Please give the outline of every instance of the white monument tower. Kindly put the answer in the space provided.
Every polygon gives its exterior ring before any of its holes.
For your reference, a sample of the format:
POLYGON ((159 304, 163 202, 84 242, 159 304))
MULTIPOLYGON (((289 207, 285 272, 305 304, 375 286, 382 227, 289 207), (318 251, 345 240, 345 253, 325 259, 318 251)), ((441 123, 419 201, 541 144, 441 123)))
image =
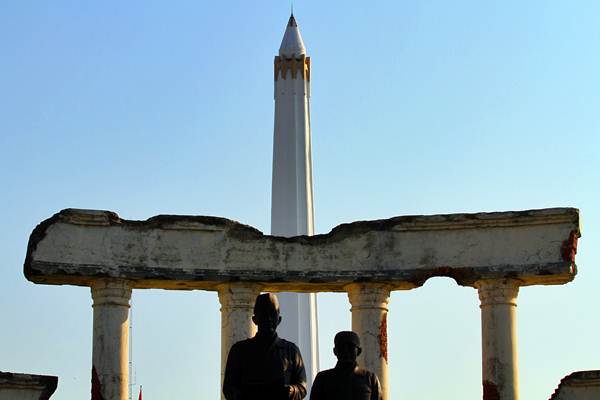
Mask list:
MULTIPOLYGON (((314 235, 310 119, 310 58, 306 56, 306 50, 295 19, 292 13, 289 20, 274 66, 275 92, 275 113, 272 188, 271 235, 282 236, 314 235)), ((296 343, 300 348, 305 364, 309 388, 318 370, 318 356, 316 294, 281 293, 279 297, 283 321, 279 329, 281 336, 296 343)))

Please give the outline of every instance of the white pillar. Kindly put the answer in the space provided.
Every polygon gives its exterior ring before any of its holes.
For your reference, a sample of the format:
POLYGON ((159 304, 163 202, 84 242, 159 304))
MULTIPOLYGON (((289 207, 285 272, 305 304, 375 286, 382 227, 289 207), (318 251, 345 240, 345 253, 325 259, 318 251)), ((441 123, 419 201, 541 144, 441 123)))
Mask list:
POLYGON ((221 307, 221 389, 223 381, 228 354, 231 346, 237 342, 254 336, 256 332, 256 326, 252 321, 253 310, 256 298, 260 294, 261 286, 256 284, 231 283, 229 284, 223 284, 218 287, 218 294, 221 307))
POLYGON ((129 351, 128 325, 130 301, 132 289, 126 280, 98 279, 91 286, 91 291, 93 302, 93 323, 92 386, 92 400, 99 398, 105 400, 128 400, 128 365, 129 351))
POLYGON ((381 383, 384 400, 389 400, 388 365, 387 318, 390 289, 388 285, 364 283, 349 284, 346 288, 351 305, 352 319, 352 330, 359 335, 362 349, 358 362, 360 366, 375 373, 378 377, 381 383))
POLYGON ((481 303, 482 339, 482 372, 483 400, 518 400, 518 369, 516 323, 516 300, 519 288, 518 281, 506 279, 479 281, 475 283, 481 303))

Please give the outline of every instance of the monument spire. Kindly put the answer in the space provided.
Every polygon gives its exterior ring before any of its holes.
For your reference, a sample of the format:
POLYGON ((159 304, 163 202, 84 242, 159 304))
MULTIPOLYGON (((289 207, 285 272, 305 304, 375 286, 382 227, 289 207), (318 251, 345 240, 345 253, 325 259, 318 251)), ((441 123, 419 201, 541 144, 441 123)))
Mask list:
POLYGON ((279 51, 279 56, 284 57, 289 59, 294 58, 299 58, 304 55, 306 57, 306 51, 297 23, 293 14, 291 14, 282 41, 279 51))
MULTIPOLYGON (((271 234, 277 236, 313 235, 314 231, 310 115, 310 62, 295 17, 291 14, 274 64, 275 108, 272 186, 271 234)), ((316 294, 283 293, 279 296, 283 320, 280 330, 281 336, 296 343, 300 348, 305 364, 309 388, 318 370, 318 356, 316 294)))

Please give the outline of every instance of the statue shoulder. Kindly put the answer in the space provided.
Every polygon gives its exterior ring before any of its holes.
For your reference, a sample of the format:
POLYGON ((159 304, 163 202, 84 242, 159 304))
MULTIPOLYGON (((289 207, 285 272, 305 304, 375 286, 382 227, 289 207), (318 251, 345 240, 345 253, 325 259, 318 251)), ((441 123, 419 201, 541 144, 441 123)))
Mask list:
POLYGON ((369 380, 373 385, 380 386, 380 382, 378 377, 375 373, 371 371, 366 371, 368 372, 368 376, 367 374, 369 380))
POLYGON ((241 351, 248 348, 248 347, 252 346, 251 337, 247 339, 241 340, 233 344, 230 350, 230 352, 241 351))
POLYGON ((299 353, 300 352, 299 348, 296 344, 292 342, 282 338, 278 338, 278 343, 276 344, 280 347, 284 347, 291 350, 299 353))
POLYGON ((373 372, 363 368, 359 367, 357 369, 356 367, 355 374, 358 375, 363 376, 371 380, 378 380, 378 379, 377 375, 373 372))
POLYGON ((323 380, 328 381, 334 374, 335 376, 335 369, 333 368, 331 369, 323 370, 317 373, 316 377, 315 378, 315 382, 318 380, 323 380))

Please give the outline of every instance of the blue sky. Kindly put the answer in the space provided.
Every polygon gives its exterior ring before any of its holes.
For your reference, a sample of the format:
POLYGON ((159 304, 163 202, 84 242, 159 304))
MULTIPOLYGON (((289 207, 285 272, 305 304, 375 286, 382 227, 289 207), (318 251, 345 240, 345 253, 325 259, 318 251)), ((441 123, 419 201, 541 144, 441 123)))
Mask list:
MULTIPOLYGON (((312 123, 316 230, 321 234, 344 222, 401 215, 515 210, 564 206, 580 208, 583 228, 577 260, 580 275, 566 286, 522 288, 517 302, 521 398, 548 398, 562 376, 576 370, 600 368, 599 330, 600 236, 600 72, 600 5, 595 1, 415 2, 375 1, 362 3, 302 1, 293 6, 312 64, 312 123)), ((145 219, 157 214, 219 215, 269 231, 271 159, 273 120, 273 63, 289 14, 289 2, 257 2, 59 1, 6 1, 0 8, 0 177, 2 183, 0 245, 0 370, 59 375, 56 399, 74 400, 89 397, 91 358, 91 297, 87 288, 33 285, 23 278, 22 268, 28 236, 36 224, 65 207, 111 209, 126 219, 145 219)), ((436 277, 417 290, 392 294, 389 319, 391 396, 395 399, 481 399, 480 319, 476 291, 436 277)), ((143 384, 145 399, 218 398, 220 329, 218 297, 212 292, 134 291, 133 302, 133 360, 137 384, 143 384)), ((319 296, 321 366, 326 369, 335 363, 331 352, 333 333, 350 327, 349 304, 344 294, 323 294, 319 296)))

